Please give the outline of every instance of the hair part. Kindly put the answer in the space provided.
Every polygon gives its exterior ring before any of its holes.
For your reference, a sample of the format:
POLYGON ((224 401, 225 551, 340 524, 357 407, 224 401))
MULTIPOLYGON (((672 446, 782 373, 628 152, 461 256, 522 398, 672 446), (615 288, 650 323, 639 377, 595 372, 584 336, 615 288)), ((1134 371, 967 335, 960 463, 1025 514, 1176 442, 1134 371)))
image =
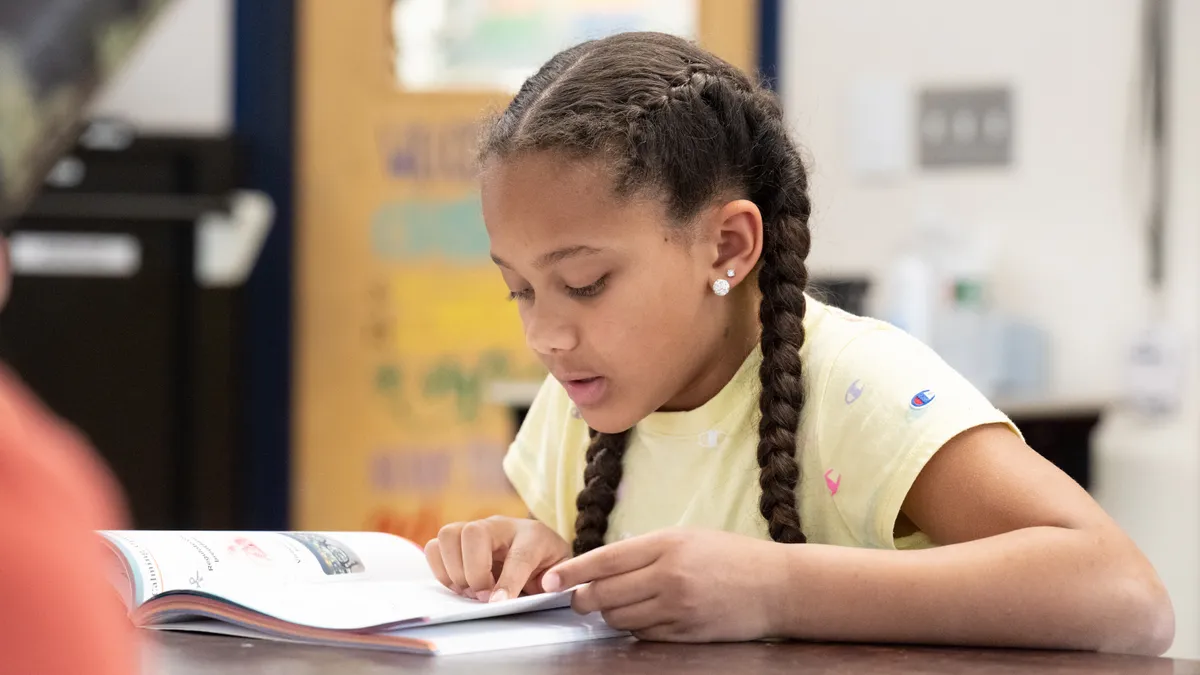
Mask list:
MULTIPOLYGON (((576 159, 602 159, 610 169, 618 197, 648 196, 663 200, 675 225, 681 228, 715 200, 732 193, 754 202, 763 216, 763 251, 758 267, 762 353, 758 458, 762 495, 758 505, 773 540, 785 543, 804 543, 795 490, 800 480, 796 436, 805 397, 799 352, 804 340, 805 291, 808 281, 806 262, 810 247, 808 179, 799 152, 789 138, 778 97, 727 62, 681 38, 661 33, 633 32, 581 43, 557 54, 525 82, 509 105, 486 131, 480 147, 481 163, 537 152, 557 152, 576 159)), ((583 488, 578 496, 574 552, 578 555, 603 545, 622 474, 622 459, 631 431, 609 434, 591 431, 583 488)))

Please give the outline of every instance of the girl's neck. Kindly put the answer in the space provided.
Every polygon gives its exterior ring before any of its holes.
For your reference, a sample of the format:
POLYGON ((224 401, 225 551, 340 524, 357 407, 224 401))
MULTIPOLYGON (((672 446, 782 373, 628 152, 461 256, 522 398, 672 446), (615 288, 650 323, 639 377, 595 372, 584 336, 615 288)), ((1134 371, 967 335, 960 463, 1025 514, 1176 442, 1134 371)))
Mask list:
POLYGON ((700 407, 710 400, 728 384, 757 345, 761 336, 761 329, 758 319, 758 299, 754 293, 755 297, 745 298, 743 310, 731 314, 729 323, 714 347, 700 365, 695 374, 677 395, 660 408, 659 412, 677 412, 693 410, 700 407))

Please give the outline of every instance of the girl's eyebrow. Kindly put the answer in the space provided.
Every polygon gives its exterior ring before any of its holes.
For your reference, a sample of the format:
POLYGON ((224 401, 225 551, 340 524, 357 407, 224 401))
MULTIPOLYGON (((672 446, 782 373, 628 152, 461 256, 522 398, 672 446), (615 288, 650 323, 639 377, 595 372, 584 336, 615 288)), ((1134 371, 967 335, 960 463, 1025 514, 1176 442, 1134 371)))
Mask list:
MULTIPOLYGON (((580 256, 598 254, 605 250, 587 245, 575 245, 557 249, 543 255, 535 262, 534 267, 540 270, 567 259, 580 256)), ((494 263, 501 267, 512 269, 512 266, 493 253, 490 257, 494 263)))

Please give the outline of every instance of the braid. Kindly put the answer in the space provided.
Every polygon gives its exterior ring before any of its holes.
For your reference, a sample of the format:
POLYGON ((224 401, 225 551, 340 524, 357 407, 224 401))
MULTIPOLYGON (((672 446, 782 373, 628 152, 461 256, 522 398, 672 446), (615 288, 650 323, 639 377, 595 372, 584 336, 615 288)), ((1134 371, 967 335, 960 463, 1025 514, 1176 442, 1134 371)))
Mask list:
POLYGON ((805 395, 799 352, 804 340, 805 291, 808 277, 805 261, 812 241, 807 223, 811 208, 807 193, 807 180, 800 156, 788 139, 776 97, 766 92, 754 89, 746 79, 735 72, 692 65, 679 75, 667 101, 695 99, 704 103, 725 131, 717 145, 736 175, 744 176, 750 199, 759 207, 764 223, 763 251, 758 276, 761 299, 762 350, 759 437, 757 452, 762 494, 758 505, 773 540, 784 543, 805 543, 795 498, 800 473, 796 455, 796 436, 805 395))
POLYGON ((808 279, 805 261, 810 249, 811 239, 807 223, 811 208, 807 193, 807 181, 799 155, 787 140, 778 117, 769 116, 755 142, 755 169, 751 197, 763 213, 764 239, 759 285, 762 296, 760 308, 762 363, 760 369, 761 385, 758 460, 762 493, 759 507, 773 540, 785 543, 804 543, 806 539, 802 531, 796 500, 796 489, 800 476, 796 453, 796 435, 805 396, 799 352, 805 338, 803 323, 806 307, 805 291, 808 279))
POLYGON ((603 545, 608 525, 608 518, 616 503, 616 493, 621 481, 623 466, 622 461, 630 431, 613 434, 598 433, 590 429, 591 441, 587 450, 584 477, 585 485, 577 497, 577 515, 575 525, 576 534, 573 546, 574 554, 579 555, 603 545))
MULTIPOLYGON (((603 157, 610 167, 617 196, 643 194, 664 200, 674 228, 686 228, 705 207, 736 192, 758 205, 763 220, 763 246, 758 268, 762 354, 758 459, 762 495, 758 506, 773 540, 785 543, 805 542, 795 495, 801 474, 796 457, 796 435, 805 398, 799 352, 804 341, 810 208, 804 164, 788 136, 778 99, 730 64, 678 37, 652 32, 624 33, 581 44, 559 53, 530 79, 481 139, 480 160, 503 159, 527 152, 554 151, 578 158, 603 157)), ((622 462, 630 431, 613 434, 591 432, 583 488, 577 498, 575 554, 602 546, 622 473, 622 462)))

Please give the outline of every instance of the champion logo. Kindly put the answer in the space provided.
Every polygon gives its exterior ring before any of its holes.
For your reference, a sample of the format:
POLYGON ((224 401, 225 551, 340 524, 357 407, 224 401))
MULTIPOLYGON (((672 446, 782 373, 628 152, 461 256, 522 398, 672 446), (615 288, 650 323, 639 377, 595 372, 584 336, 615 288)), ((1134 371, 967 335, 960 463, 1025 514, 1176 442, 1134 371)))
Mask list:
POLYGON ((911 397, 909 404, 911 409, 918 410, 923 409, 929 405, 935 400, 936 396, 931 390, 927 389, 921 391, 911 397))
POLYGON ((864 391, 864 386, 862 385, 860 380, 855 380, 845 392, 844 401, 848 406, 858 400, 864 391))
POLYGON ((825 472, 824 477, 826 485, 830 492, 831 496, 836 495, 840 487, 841 479, 841 475, 833 469, 830 469, 825 472))

